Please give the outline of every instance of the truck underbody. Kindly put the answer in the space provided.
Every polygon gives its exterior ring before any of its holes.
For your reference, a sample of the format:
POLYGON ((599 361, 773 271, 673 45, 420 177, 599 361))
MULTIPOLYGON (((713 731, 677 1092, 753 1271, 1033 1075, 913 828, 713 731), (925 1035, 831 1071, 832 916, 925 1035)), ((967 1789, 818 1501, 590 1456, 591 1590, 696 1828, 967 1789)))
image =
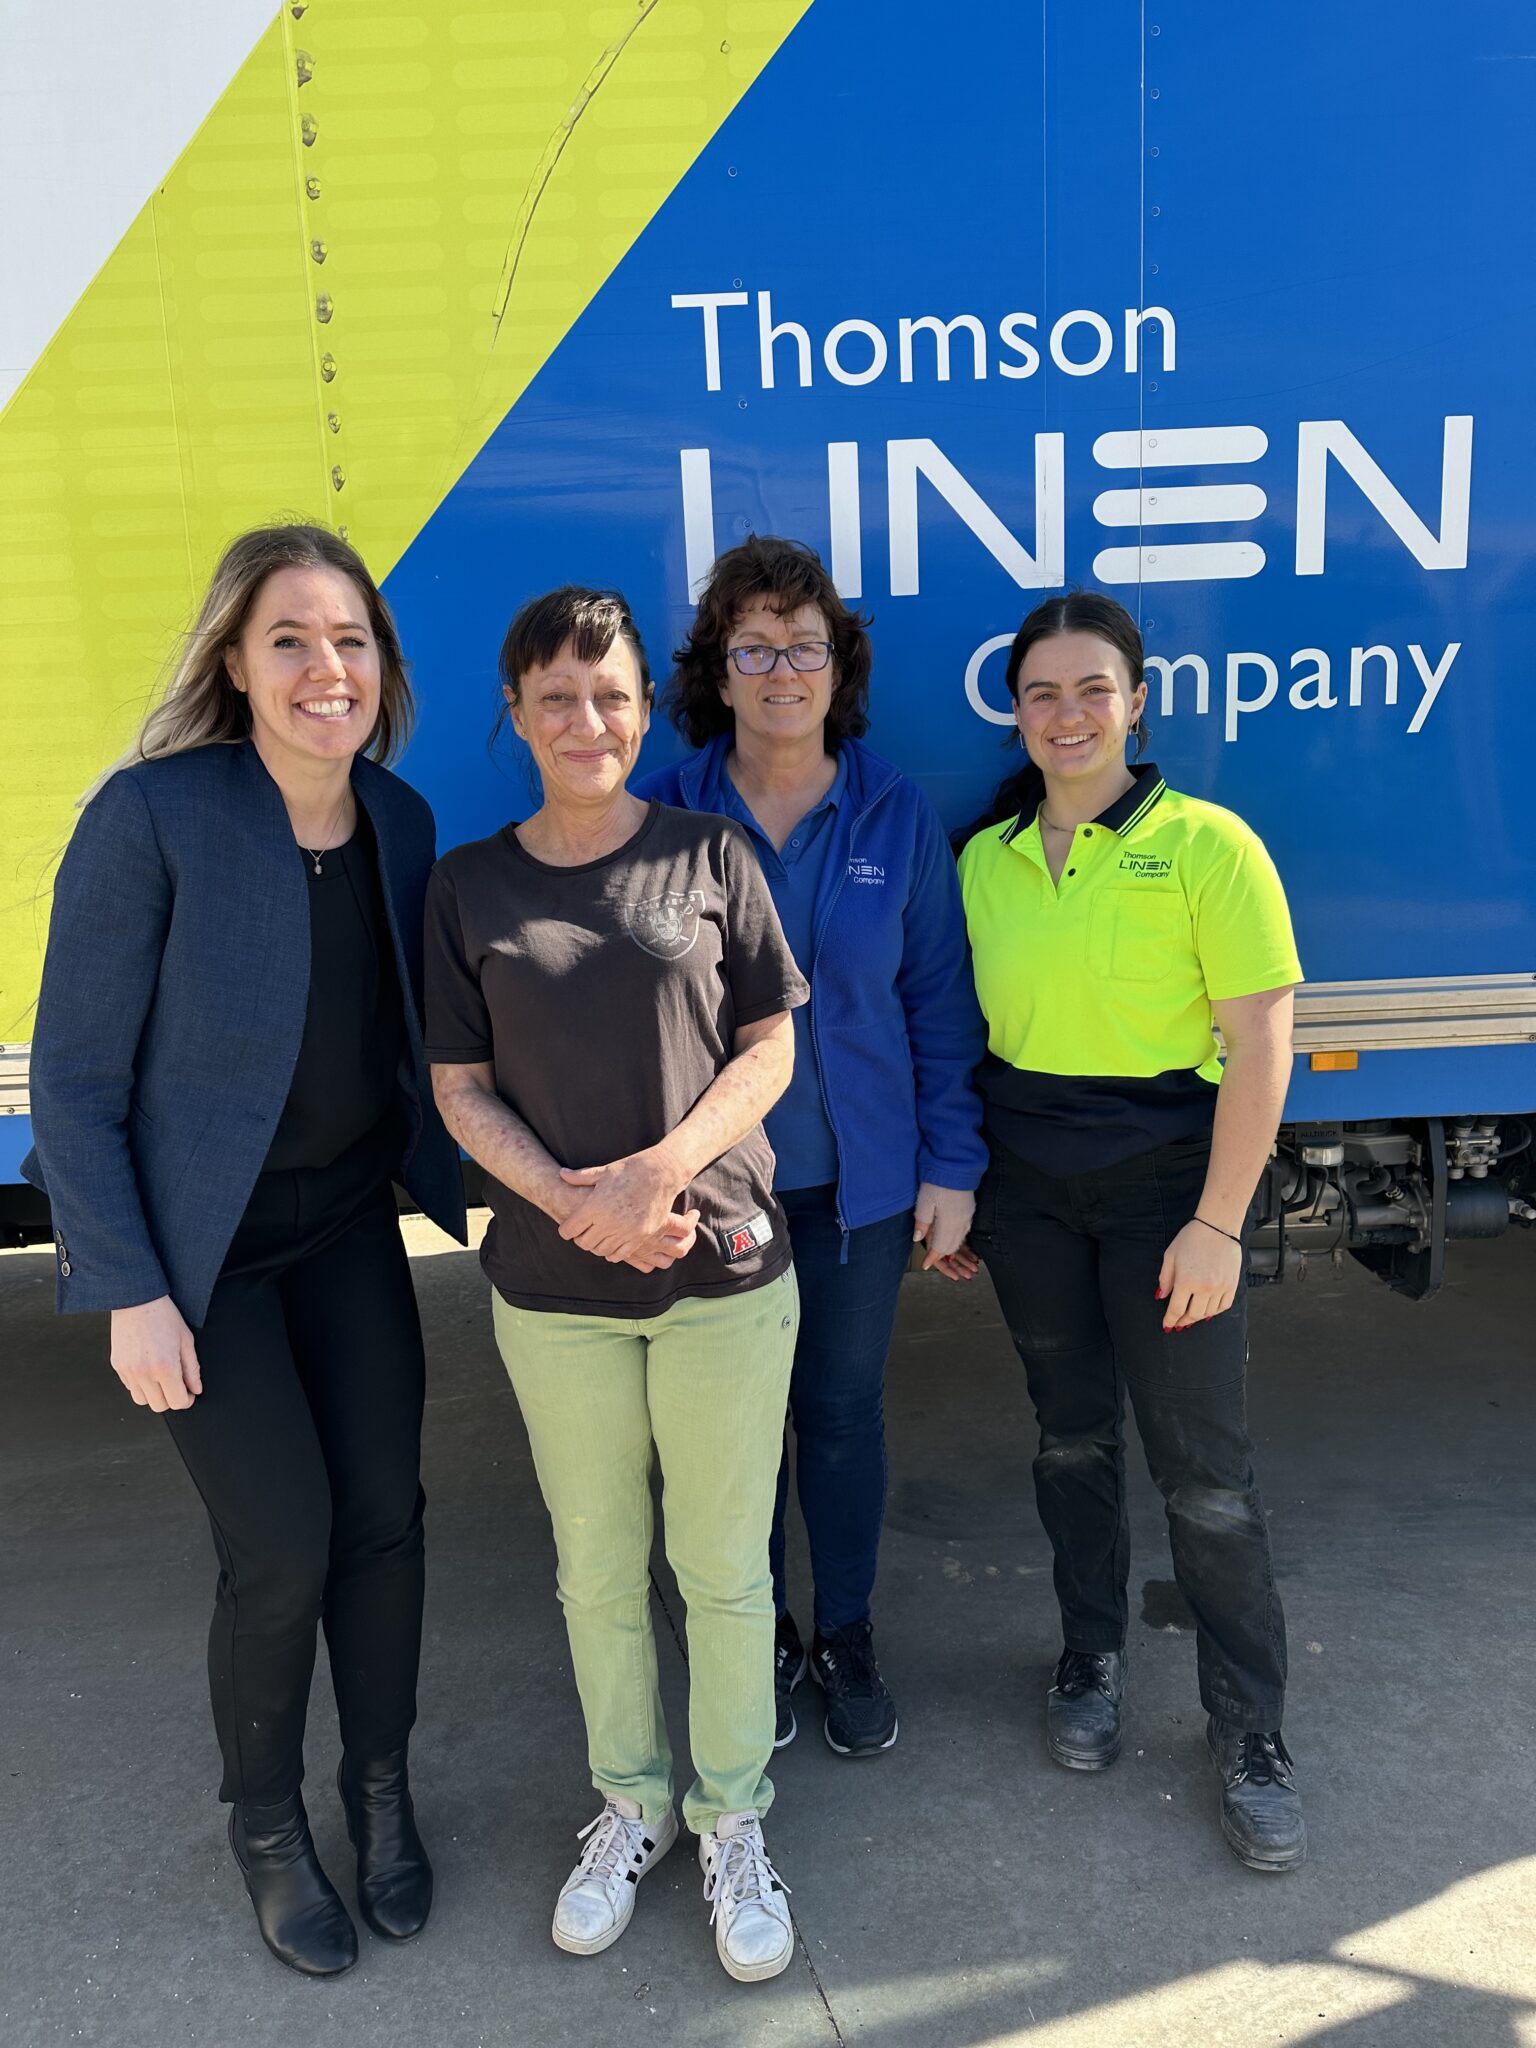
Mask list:
POLYGON ((1500 1236, 1513 1222, 1527 1228, 1536 1223, 1536 1115, 1518 1117, 1430 1118, 1415 1122, 1297 1123, 1281 1127, 1274 1154, 1256 1197, 1258 1219, 1249 1239, 1249 1275, 1256 1283, 1305 1279, 1313 1262, 1349 1254, 1397 1291, 1420 1301, 1436 1293, 1444 1278, 1447 1246, 1452 1241, 1500 1236))

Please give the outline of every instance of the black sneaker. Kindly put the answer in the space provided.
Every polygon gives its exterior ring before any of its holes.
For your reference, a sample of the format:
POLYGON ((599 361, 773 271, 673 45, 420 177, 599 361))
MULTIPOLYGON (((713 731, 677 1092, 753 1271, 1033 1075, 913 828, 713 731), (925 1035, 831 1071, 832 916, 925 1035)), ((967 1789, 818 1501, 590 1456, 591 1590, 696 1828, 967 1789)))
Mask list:
POLYGON ((1207 1731, 1208 1747, 1222 1781, 1221 1826, 1227 1842, 1244 1866, 1263 1872, 1281 1872, 1298 1866, 1306 1857, 1306 1829, 1299 1796, 1293 1781, 1293 1763, 1278 1730, 1265 1733, 1243 1731, 1211 1717, 1207 1731))
POLYGON ((829 1746, 839 1754, 852 1756, 874 1754, 890 1748, 897 1738, 898 1724, 894 1700, 879 1671, 873 1647, 871 1624, 866 1620, 824 1635, 819 1629, 813 1639, 812 1670, 826 1697, 825 1737, 829 1746))
POLYGON ((1121 1705, 1125 1672, 1124 1657, 1117 1653, 1091 1653, 1065 1649, 1056 1667, 1046 1704, 1047 1743, 1052 1760, 1067 1768, 1086 1771, 1106 1770, 1118 1757, 1121 1746, 1121 1705))
POLYGON ((806 1675, 808 1660, 793 1617, 786 1612, 776 1620, 774 1652, 774 1680, 776 1715, 775 1749, 781 1749, 794 1740, 798 1729, 790 1695, 806 1675))

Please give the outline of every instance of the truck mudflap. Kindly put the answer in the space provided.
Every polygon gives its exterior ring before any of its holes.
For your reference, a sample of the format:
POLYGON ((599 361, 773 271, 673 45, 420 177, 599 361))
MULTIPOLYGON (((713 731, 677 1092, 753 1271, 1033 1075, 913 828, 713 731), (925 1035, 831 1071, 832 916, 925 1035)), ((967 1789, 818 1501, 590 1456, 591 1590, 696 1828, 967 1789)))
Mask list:
POLYGON ((1411 1300, 1429 1300, 1443 1283, 1448 1242, 1498 1237, 1514 1223, 1529 1228, 1536 1220, 1536 1116, 1529 1116, 1283 1126, 1257 1197, 1257 1220, 1249 1235, 1249 1276, 1255 1284, 1304 1279, 1316 1258, 1338 1264, 1346 1254, 1411 1300))

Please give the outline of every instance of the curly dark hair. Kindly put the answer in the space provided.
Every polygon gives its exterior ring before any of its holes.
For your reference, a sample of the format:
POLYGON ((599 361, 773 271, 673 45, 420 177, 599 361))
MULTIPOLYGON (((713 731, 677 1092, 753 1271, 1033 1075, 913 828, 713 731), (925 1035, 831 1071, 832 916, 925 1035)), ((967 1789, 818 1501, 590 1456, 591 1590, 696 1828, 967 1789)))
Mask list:
POLYGON ((872 658, 868 634, 869 618, 847 607, 817 553, 804 543, 776 536, 754 536, 716 558, 685 641, 674 653, 675 668, 664 700, 669 717, 692 746, 701 747, 714 736, 734 730, 734 714, 721 697, 728 639, 742 613, 757 601, 783 616, 813 605, 824 616, 832 643, 835 681, 824 734, 830 752, 846 737, 862 737, 868 728, 867 697, 872 658))

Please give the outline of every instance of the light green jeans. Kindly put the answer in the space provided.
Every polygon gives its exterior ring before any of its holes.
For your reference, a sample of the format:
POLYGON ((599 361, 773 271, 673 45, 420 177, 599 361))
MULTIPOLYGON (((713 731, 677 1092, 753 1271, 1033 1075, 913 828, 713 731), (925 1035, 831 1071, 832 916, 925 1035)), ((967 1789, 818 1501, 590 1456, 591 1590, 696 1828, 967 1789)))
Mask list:
POLYGON ((639 1803, 648 1822, 658 1820, 673 1804, 672 1760, 660 1697, 648 1582, 654 1522, 649 1477, 654 1450, 662 1470, 665 1549, 687 1608, 690 1743, 695 1779, 683 1803, 684 1820, 695 1833, 713 1829, 721 1813, 766 1812, 774 1792, 765 1770, 776 1732, 772 1669, 775 1620, 768 1547, 799 1309, 793 1271, 764 1285, 722 1298, 685 1298, 659 1316, 644 1320, 522 1310, 492 1291, 495 1336, 527 1426, 539 1483, 552 1520, 558 1553, 557 1590, 564 1610, 595 1788, 639 1803))

